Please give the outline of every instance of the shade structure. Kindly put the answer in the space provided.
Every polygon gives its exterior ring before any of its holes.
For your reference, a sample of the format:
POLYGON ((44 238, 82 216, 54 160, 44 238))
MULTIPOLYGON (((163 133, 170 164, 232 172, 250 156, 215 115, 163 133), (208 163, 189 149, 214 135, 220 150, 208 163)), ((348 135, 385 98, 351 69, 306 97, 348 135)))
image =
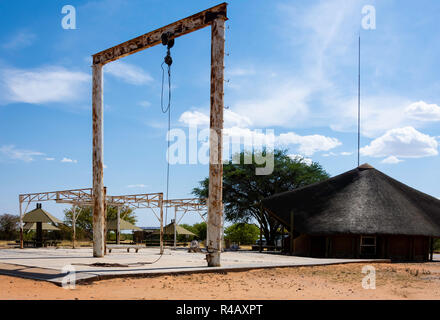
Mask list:
MULTIPOLYGON (((196 236, 195 234, 184 228, 178 225, 176 225, 176 231, 177 235, 183 235, 196 236)), ((174 223, 171 223, 164 227, 164 234, 168 234, 170 235, 174 234, 174 223)), ((151 234, 156 234, 154 235, 160 234, 160 230, 156 230, 151 234)))
POLYGON ((41 206, 38 206, 38 207, 31 211, 27 213, 23 216, 23 222, 28 223, 36 223, 38 222, 47 223, 58 224, 63 222, 61 221, 50 214, 46 211, 41 208, 41 206))
MULTIPOLYGON (((51 231, 56 230, 60 230, 60 229, 53 225, 49 223, 42 223, 42 230, 46 230, 51 231)), ((37 223, 33 223, 27 222, 29 223, 25 223, 23 227, 24 230, 37 230, 37 223)))
MULTIPOLYGON (((142 231, 142 229, 123 219, 120 219, 120 230, 131 230, 142 231)), ((117 220, 111 220, 107 221, 107 229, 110 230, 117 230, 117 220)))
POLYGON ((293 213, 294 231, 299 233, 313 235, 327 234, 381 235, 379 234, 417 236, 440 237, 440 200, 412 188, 386 175, 367 164, 366 164, 324 181, 292 191, 281 193, 270 197, 263 200, 263 205, 274 218, 290 229, 291 213, 293 213))

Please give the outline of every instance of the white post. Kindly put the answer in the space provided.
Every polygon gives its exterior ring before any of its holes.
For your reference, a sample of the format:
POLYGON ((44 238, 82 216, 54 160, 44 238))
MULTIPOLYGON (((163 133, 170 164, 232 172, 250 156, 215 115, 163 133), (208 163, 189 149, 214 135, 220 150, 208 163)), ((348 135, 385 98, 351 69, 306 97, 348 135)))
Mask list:
POLYGON ((160 198, 160 254, 163 254, 164 250, 163 241, 164 234, 163 223, 163 193, 160 198))
POLYGON ((19 203, 20 221, 20 248, 22 249, 24 248, 23 239, 23 219, 22 208, 22 204, 20 196, 19 197, 19 203))
POLYGON ((117 224, 116 239, 116 243, 119 244, 120 244, 120 208, 121 208, 118 204, 117 209, 117 224))
POLYGON ((174 207, 175 210, 174 215, 174 250, 176 250, 176 244, 177 234, 176 229, 177 223, 176 218, 177 220, 177 207, 174 207))
POLYGON ((72 244, 72 248, 75 249, 76 233, 76 206, 73 206, 72 211, 72 223, 73 235, 72 244))
POLYGON ((210 153, 209 176, 208 222, 207 225, 207 249, 208 253, 206 257, 209 266, 213 267, 220 266, 220 255, 221 249, 223 213, 222 194, 223 165, 222 160, 222 138, 224 102, 223 97, 224 67, 225 18, 217 18, 212 22, 211 29, 211 35, 212 39, 211 46, 211 94, 210 99, 211 103, 210 110, 210 153))
POLYGON ((102 70, 103 66, 99 64, 93 64, 93 87, 92 98, 93 120, 93 257, 103 257, 105 254, 105 200, 103 178, 103 74, 102 70))

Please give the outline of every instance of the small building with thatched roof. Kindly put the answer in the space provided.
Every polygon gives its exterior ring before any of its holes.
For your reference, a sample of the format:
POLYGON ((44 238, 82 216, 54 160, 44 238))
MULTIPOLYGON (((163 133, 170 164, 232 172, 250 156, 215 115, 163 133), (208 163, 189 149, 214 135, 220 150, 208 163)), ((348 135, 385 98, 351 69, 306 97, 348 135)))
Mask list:
POLYGON ((412 188, 386 175, 367 164, 324 181, 291 191, 277 194, 263 200, 263 205, 271 215, 293 233, 287 249, 295 255, 315 257, 353 258, 386 258, 398 260, 428 260, 432 254, 434 238, 440 237, 440 200, 412 188))
MULTIPOLYGON (((143 230, 139 227, 123 219, 120 219, 120 230, 126 230, 141 231, 143 230)), ((113 220, 108 220, 107 223, 107 230, 111 230, 116 231, 117 229, 117 220, 115 219, 113 220)))
MULTIPOLYGON (((47 231, 58 231, 61 230, 57 227, 49 223, 42 223, 42 230, 47 231)), ((36 231, 37 229, 37 223, 32 223, 28 222, 24 224, 23 229, 27 231, 31 230, 36 231)))
MULTIPOLYGON (((164 235, 174 235, 174 232, 176 231, 176 235, 196 236, 195 234, 188 230, 173 222, 169 223, 171 224, 166 225, 163 229, 164 235), (177 229, 174 231, 174 228, 177 229)), ((153 235, 159 235, 160 233, 160 229, 159 229, 152 232, 153 235)))
POLYGON ((36 246, 39 247, 43 246, 43 230, 54 230, 59 229, 54 226, 57 224, 62 224, 62 221, 61 221, 43 209, 41 203, 37 203, 35 209, 26 213, 23 217, 23 221, 25 224, 22 229, 29 230, 36 230, 36 246))

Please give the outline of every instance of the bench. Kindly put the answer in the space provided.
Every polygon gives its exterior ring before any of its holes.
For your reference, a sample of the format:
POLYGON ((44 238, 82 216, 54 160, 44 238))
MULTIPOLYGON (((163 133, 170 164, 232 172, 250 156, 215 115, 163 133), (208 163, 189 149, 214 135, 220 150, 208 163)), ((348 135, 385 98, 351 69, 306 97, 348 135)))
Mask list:
POLYGON ((139 250, 139 249, 144 248, 143 246, 133 245, 126 245, 120 244, 122 245, 107 245, 106 248, 110 254, 113 249, 127 249, 127 252, 130 252, 130 249, 134 249, 137 254, 139 250))

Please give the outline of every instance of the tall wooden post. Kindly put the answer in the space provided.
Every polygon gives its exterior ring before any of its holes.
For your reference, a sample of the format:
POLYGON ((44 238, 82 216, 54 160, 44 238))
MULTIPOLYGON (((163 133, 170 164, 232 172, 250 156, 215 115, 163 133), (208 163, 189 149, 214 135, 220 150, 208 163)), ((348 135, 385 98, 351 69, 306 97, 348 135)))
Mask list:
POLYGON ((177 224, 176 220, 177 218, 177 207, 174 207, 174 212, 175 210, 174 215, 174 250, 176 250, 177 234, 176 228, 177 224))
POLYGON ((433 261, 434 249, 434 238, 432 237, 430 237, 430 255, 429 260, 432 261, 433 261))
POLYGON ((72 248, 75 249, 76 233, 76 206, 73 206, 72 215, 72 228, 73 232, 72 239, 72 248))
POLYGON ((163 193, 160 198, 160 254, 163 254, 164 250, 163 241, 164 234, 163 223, 163 193))
POLYGON ((116 239, 116 243, 119 244, 120 244, 120 208, 122 207, 118 206, 117 207, 117 222, 116 239))
POLYGON ((19 198, 19 203, 20 221, 20 248, 22 249, 24 248, 23 237, 23 220, 22 207, 22 203, 20 195, 19 198))
POLYGON ((223 213, 222 194, 222 180, 223 176, 222 151, 223 108, 224 109, 223 93, 224 75, 224 54, 225 32, 225 21, 226 17, 219 17, 214 20, 211 25, 211 83, 210 106, 210 153, 209 176, 208 222, 207 227, 207 249, 208 253, 206 257, 209 266, 220 266, 220 255, 221 249, 223 213))
POLYGON ((105 253, 105 218, 103 172, 103 73, 101 64, 93 64, 93 90, 92 94, 93 124, 93 200, 93 257, 103 257, 105 253))
POLYGON ((290 216, 290 247, 289 249, 290 255, 293 255, 294 249, 294 215, 293 211, 291 211, 290 216))
POLYGON ((43 235, 42 222, 36 222, 36 247, 43 247, 43 235))
POLYGON ((107 192, 107 187, 104 187, 104 255, 108 254, 107 253, 106 247, 107 243, 107 236, 108 232, 107 227, 107 223, 108 205, 106 200, 107 192))
POLYGON ((262 225, 260 222, 260 237, 259 250, 260 254, 263 250, 262 235, 262 225))

